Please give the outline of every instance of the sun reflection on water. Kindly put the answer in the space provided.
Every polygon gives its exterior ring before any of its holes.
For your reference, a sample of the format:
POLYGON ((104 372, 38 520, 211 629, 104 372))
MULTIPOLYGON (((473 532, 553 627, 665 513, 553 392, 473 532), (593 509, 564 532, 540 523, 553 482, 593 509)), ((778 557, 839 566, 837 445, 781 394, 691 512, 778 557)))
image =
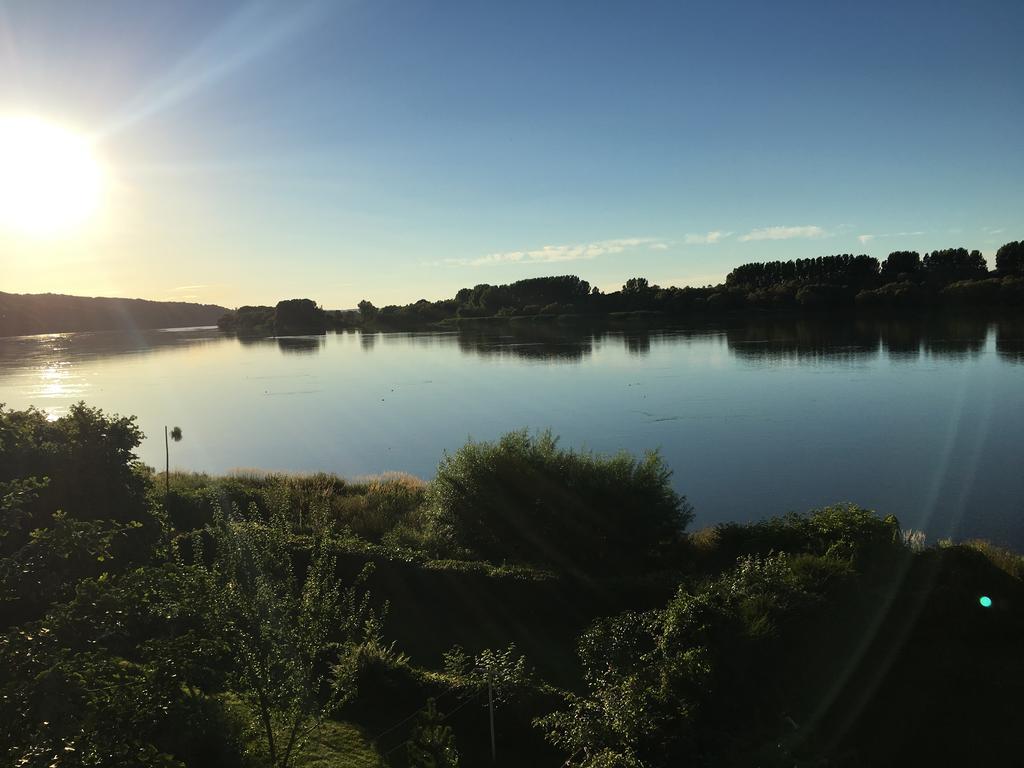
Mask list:
POLYGON ((32 398, 40 400, 64 400, 62 405, 50 405, 42 408, 49 420, 53 421, 65 414, 70 403, 84 398, 89 388, 87 382, 74 368, 70 362, 63 361, 46 364, 38 367, 34 384, 29 387, 32 398))

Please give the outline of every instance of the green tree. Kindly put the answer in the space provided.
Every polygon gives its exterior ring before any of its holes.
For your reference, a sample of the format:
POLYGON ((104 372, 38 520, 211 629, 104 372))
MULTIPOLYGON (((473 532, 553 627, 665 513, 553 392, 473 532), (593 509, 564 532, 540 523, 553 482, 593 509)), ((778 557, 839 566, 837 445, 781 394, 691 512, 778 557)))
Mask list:
POLYGON ((1009 276, 1024 277, 1024 241, 1014 241, 1005 244, 998 249, 995 258, 996 272, 1001 276, 1009 276))
POLYGON ((327 328, 327 318, 325 312, 312 299, 292 299, 279 301, 276 305, 274 315, 274 327, 275 333, 321 333, 327 328))
POLYGON ((210 530, 215 542, 215 556, 206 571, 218 598, 212 619, 227 632, 234 650, 236 688, 241 692, 263 737, 271 768, 288 768, 301 744, 318 724, 355 694, 356 665, 353 647, 369 615, 368 594, 359 591, 359 584, 344 588, 336 575, 336 558, 330 551, 328 490, 312 495, 309 513, 309 559, 303 571, 293 559, 293 541, 286 488, 271 489, 269 512, 262 521, 253 507, 247 516, 235 510, 219 512, 210 530))
POLYGON ((964 248, 952 248, 930 252, 924 257, 922 263, 924 273, 932 284, 939 286, 944 286, 956 281, 982 279, 988 275, 986 262, 980 251, 974 250, 969 252, 964 248))
MULTIPOLYGON (((773 735, 782 731, 778 683, 770 678, 771 668, 757 668, 757 661, 778 637, 777 625, 785 618, 820 602, 810 580, 795 569, 788 555, 740 557, 735 568, 691 591, 683 586, 662 611, 631 612, 598 620, 582 635, 578 646, 587 692, 567 695, 567 708, 538 719, 535 723, 545 730, 548 740, 569 754, 565 765, 575 768, 634 768, 705 763, 710 750, 731 749, 745 740, 758 744, 768 722, 769 744, 782 741, 773 735), (763 688, 758 675, 767 675, 771 683, 763 688)), ((763 764, 743 761, 730 764, 763 764)))
POLYGON ((458 768, 459 757, 452 728, 444 724, 444 717, 437 711, 435 698, 429 698, 425 709, 418 716, 410 738, 407 744, 407 757, 409 766, 416 768, 458 768))
POLYGON ((0 764, 33 768, 80 768, 115 765, 148 768, 177 766, 230 768, 239 764, 239 734, 219 701, 202 692, 219 688, 225 645, 222 636, 204 627, 212 596, 189 567, 168 564, 140 568, 118 575, 108 573, 79 582, 70 602, 53 606, 43 619, 20 625, 0 637, 0 764))
POLYGON ((359 302, 357 306, 363 322, 371 322, 376 319, 376 318, 380 311, 369 301, 365 299, 359 302))
POLYGON ((134 418, 108 415, 101 410, 78 403, 70 407, 66 415, 51 421, 45 413, 33 408, 21 411, 0 409, 0 483, 33 478, 40 481, 33 498, 24 500, 23 509, 27 514, 26 530, 46 524, 54 511, 61 510, 71 517, 84 520, 107 518, 123 522, 152 520, 147 501, 148 475, 134 453, 144 437, 134 418))
POLYGON ((922 269, 921 257, 917 251, 895 251, 888 255, 881 268, 881 275, 883 282, 892 282, 918 275, 922 269))

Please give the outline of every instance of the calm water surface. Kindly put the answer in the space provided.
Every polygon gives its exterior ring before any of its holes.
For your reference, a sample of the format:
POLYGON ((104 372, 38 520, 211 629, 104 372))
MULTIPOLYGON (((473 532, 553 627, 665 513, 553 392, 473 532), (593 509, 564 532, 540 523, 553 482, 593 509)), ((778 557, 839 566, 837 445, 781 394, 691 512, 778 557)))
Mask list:
POLYGON ((172 446, 172 467, 218 472, 240 467, 291 470, 330 470, 350 477, 397 469, 430 478, 443 451, 457 449, 467 438, 492 439, 513 428, 552 428, 568 446, 603 451, 660 449, 674 475, 674 484, 697 508, 696 525, 750 519, 847 500, 898 516, 905 526, 923 529, 932 537, 984 536, 1024 548, 1024 324, 959 320, 930 325, 775 321, 716 329, 603 332, 535 329, 464 334, 335 334, 242 342, 208 329, 50 335, 0 339, 0 401, 15 409, 33 405, 57 417, 78 399, 120 414, 135 414, 147 436, 139 454, 148 464, 163 466, 163 425, 181 425, 186 439, 172 446))

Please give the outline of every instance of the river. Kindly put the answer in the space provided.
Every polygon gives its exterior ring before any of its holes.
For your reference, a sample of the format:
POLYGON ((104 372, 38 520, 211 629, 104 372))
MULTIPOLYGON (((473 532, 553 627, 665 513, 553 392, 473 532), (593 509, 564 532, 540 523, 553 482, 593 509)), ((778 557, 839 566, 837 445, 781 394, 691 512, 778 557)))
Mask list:
POLYGON ((0 401, 15 409, 34 405, 56 418, 77 400, 120 414, 135 414, 147 437, 138 453, 147 464, 163 467, 163 425, 180 425, 185 440, 171 446, 171 467, 220 473, 237 467, 298 471, 326 470, 353 477, 393 470, 431 477, 444 451, 454 451, 468 439, 488 440, 514 428, 552 429, 564 446, 605 452, 661 450, 678 490, 696 507, 695 527, 726 520, 746 520, 848 500, 898 517, 904 527, 924 530, 929 538, 982 536, 1024 549, 1024 323, 967 319, 907 322, 768 320, 712 327, 603 331, 527 326, 458 333, 352 333, 242 341, 208 329, 58 334, 0 339, 0 401))

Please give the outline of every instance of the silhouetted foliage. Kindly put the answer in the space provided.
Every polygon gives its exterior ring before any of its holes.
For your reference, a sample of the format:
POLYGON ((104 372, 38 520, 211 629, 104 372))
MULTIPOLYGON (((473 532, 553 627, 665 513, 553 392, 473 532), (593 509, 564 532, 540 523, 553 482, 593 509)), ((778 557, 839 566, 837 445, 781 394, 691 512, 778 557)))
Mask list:
POLYGON ((327 313, 310 299, 290 299, 281 301, 274 307, 256 306, 244 306, 222 316, 216 323, 221 330, 241 335, 307 334, 321 333, 338 323, 344 324, 345 319, 327 313))
POLYGON ((872 307, 888 309, 914 309, 929 303, 930 297, 926 290, 914 282, 906 281, 892 282, 873 290, 863 290, 856 297, 857 305, 864 307, 872 307))
POLYGON ((941 287, 957 281, 984 279, 988 274, 986 263, 980 251, 974 250, 969 252, 964 248, 953 248, 942 250, 937 250, 925 255, 922 262, 923 271, 928 282, 933 285, 941 287))
POLYGON ((765 288, 792 282, 843 285, 854 287, 867 287, 875 280, 879 272, 878 260, 866 255, 842 254, 831 256, 781 262, 753 263, 741 265, 730 272, 726 279, 726 286, 742 286, 750 288, 765 288))
POLYGON ((275 309, 274 320, 274 328, 276 333, 322 333, 327 327, 328 320, 323 310, 317 306, 315 302, 309 299, 292 299, 278 302, 275 309))
POLYGON ((10 336, 73 331, 118 330, 135 331, 139 329, 208 326, 216 324, 225 311, 225 307, 185 302, 163 302, 138 299, 81 297, 56 294, 13 294, 0 292, 0 336, 10 336))
POLYGON ((914 280, 923 270, 920 254, 915 251, 896 251, 889 254, 881 267, 881 278, 885 283, 914 280))
POLYGON ((364 299, 359 302, 358 307, 359 312, 364 322, 371 322, 378 316, 378 309, 369 301, 364 299))
POLYGON ((573 766, 752 765, 872 765, 998 762, 1010 753, 1022 716, 999 710, 1021 692, 1020 665, 1007 632, 1024 621, 1008 612, 1024 597, 1020 579, 1002 577, 1020 566, 1012 557, 1004 566, 963 546, 937 550, 906 543, 894 519, 881 520, 865 510, 843 504, 805 517, 794 515, 749 526, 723 526, 697 535, 697 558, 710 555, 719 575, 684 584, 663 609, 598 619, 580 639, 579 650, 587 692, 567 695, 564 708, 537 721, 573 766), (969 671, 952 662, 951 647, 961 654, 981 643, 995 656, 969 671), (1007 611, 997 617, 979 607, 977 593, 997 588, 1007 611), (975 726, 986 732, 983 738, 972 738, 975 726))
POLYGON ((7 410, 0 404, 0 483, 36 480, 31 496, 21 496, 22 507, 27 517, 21 528, 26 532, 46 520, 58 509, 77 520, 109 519, 126 523, 149 523, 152 518, 146 502, 148 479, 134 452, 143 438, 134 417, 107 416, 103 411, 79 403, 70 407, 67 414, 51 421, 45 413, 32 408, 22 411, 7 410))
POLYGON ((1001 276, 1024 277, 1024 241, 1015 241, 1005 244, 998 249, 995 258, 995 265, 996 273, 1001 276))
POLYGON ((218 327, 223 331, 240 334, 273 334, 274 308, 263 306, 242 306, 232 312, 225 313, 217 322, 218 327))
POLYGON ((640 461, 626 454, 604 457, 557 448, 557 439, 548 432, 534 436, 524 431, 508 433, 495 443, 470 443, 443 460, 428 490, 427 503, 436 516, 435 524, 454 539, 455 543, 493 561, 507 560, 547 564, 560 568, 612 572, 638 568, 657 559, 659 548, 676 542, 693 515, 689 505, 670 488, 669 473, 657 453, 649 453, 640 461))

